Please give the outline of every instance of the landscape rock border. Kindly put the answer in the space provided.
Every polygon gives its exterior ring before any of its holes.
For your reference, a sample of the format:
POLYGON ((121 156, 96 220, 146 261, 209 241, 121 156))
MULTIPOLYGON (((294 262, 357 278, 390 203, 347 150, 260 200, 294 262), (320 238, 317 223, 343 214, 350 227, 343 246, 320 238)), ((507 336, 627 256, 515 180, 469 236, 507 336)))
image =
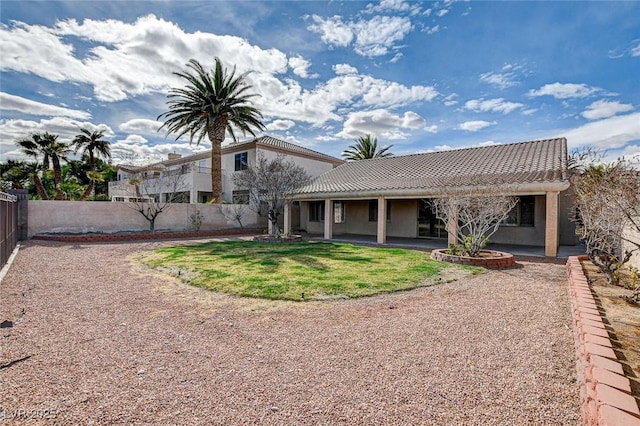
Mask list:
POLYGON ((114 242, 125 241, 148 240, 177 239, 214 237, 236 235, 251 235, 260 233, 263 228, 246 228, 244 229, 232 228, 230 229, 223 229, 199 231, 172 231, 140 232, 115 233, 75 234, 46 234, 34 235, 31 239, 36 240, 54 241, 71 243, 92 242, 114 242))
POLYGON ((490 256, 478 257, 462 256, 449 254, 447 253, 448 249, 434 249, 431 253, 431 258, 435 260, 466 265, 484 267, 488 269, 504 269, 514 267, 516 264, 514 256, 509 253, 492 250, 483 250, 480 252, 490 256))
POLYGON ((587 260, 588 256, 570 256, 567 262, 572 306, 577 357, 577 376, 580 389, 581 408, 585 425, 640 426, 640 411, 635 399, 631 394, 630 382, 616 356, 608 332, 607 324, 602 320, 607 317, 602 309, 597 305, 581 264, 581 260, 587 260))

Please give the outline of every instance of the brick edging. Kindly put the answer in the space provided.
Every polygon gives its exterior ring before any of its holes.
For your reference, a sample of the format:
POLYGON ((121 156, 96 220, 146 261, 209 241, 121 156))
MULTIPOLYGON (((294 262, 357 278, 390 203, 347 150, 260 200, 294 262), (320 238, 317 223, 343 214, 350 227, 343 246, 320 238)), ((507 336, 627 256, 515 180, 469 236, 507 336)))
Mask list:
POLYGON ((622 366, 618 361, 603 319, 604 315, 596 303, 580 262, 589 258, 586 256, 570 256, 567 262, 573 315, 577 357, 577 377, 580 388, 580 399, 584 425, 619 426, 640 426, 640 411, 635 399, 631 394, 630 381, 624 374, 622 366))
POLYGON ((504 269, 514 267, 516 263, 513 254, 491 250, 490 250, 494 257, 476 257, 452 255, 447 253, 448 249, 433 249, 431 252, 431 258, 435 260, 466 265, 484 267, 490 269, 504 269))
POLYGON ((247 228, 245 229, 225 229, 202 231, 187 231, 157 232, 153 233, 147 232, 137 232, 120 234, 116 233, 112 234, 102 234, 56 235, 34 235, 31 239, 36 240, 55 241, 71 243, 79 243, 83 242, 87 243, 96 242, 112 242, 146 240, 178 239, 191 238, 198 238, 237 235, 249 235, 260 234, 263 228, 247 228))

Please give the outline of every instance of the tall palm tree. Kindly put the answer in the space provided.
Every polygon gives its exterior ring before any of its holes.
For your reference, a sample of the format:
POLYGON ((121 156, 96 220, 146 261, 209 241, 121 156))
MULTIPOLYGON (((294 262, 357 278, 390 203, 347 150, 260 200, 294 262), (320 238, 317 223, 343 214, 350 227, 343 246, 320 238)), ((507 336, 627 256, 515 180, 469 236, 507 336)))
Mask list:
POLYGON ((34 160, 33 166, 30 171, 37 193, 42 200, 49 200, 48 195, 43 185, 39 175, 39 170, 42 169, 46 171, 44 164, 45 160, 48 164, 49 159, 45 144, 42 135, 38 134, 32 134, 30 139, 23 139, 16 142, 17 145, 22 148, 23 153, 33 158, 34 160), (39 163, 41 155, 43 158, 43 164, 39 163))
POLYGON ((51 160, 54 174, 54 178, 55 200, 63 200, 63 191, 61 190, 62 176, 62 171, 61 160, 66 160, 66 156, 72 152, 71 148, 65 143, 58 141, 58 135, 53 135, 46 132, 42 136, 42 144, 44 147, 44 152, 51 160))
MULTIPOLYGON (((96 131, 92 132, 86 129, 82 128, 79 135, 77 135, 73 141, 75 148, 75 152, 82 150, 82 153, 88 157, 89 166, 89 170, 88 174, 95 173, 96 165, 96 155, 109 159, 111 158, 110 147, 110 142, 103 139, 104 135, 104 131, 96 131)), ((89 183, 80 200, 85 201, 94 191, 96 179, 89 178, 89 183)))
POLYGON ((206 134, 212 145, 211 162, 212 196, 216 203, 222 203, 222 181, 221 146, 227 130, 235 142, 237 141, 234 128, 241 130, 244 136, 248 133, 255 137, 254 130, 265 131, 261 112, 250 104, 250 99, 258 95, 247 93, 252 87, 246 82, 246 73, 237 76, 235 66, 230 73, 223 67, 220 59, 215 57, 215 70, 208 72, 197 60, 191 59, 187 65, 192 71, 173 73, 186 81, 186 88, 171 88, 168 95, 168 111, 158 116, 158 120, 167 119, 159 129, 166 128, 168 134, 176 134, 176 139, 188 134, 190 141, 199 144, 206 134))
POLYGON ((388 157, 394 155, 388 151, 393 145, 378 149, 377 142, 377 138, 368 134, 365 136, 359 137, 354 145, 350 145, 347 150, 343 151, 342 156, 347 160, 356 160, 378 158, 388 157))

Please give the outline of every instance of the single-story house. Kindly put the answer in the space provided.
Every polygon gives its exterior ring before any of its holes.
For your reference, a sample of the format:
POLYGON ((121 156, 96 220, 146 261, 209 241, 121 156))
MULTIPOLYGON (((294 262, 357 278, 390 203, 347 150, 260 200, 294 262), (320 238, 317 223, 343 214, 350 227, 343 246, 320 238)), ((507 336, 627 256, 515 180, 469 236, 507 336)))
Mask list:
MULTIPOLYGON (((430 200, 461 190, 481 193, 491 190, 519 197, 519 202, 491 240, 496 243, 545 246, 545 256, 556 256, 559 245, 576 245, 575 227, 570 218, 573 200, 567 168, 567 142, 564 137, 518 143, 354 161, 343 164, 317 177, 309 184, 296 190, 290 200, 300 203, 300 228, 310 233, 323 235, 326 240, 342 234, 375 235, 379 244, 384 244, 387 237, 424 238, 448 238, 449 242, 455 242, 455 235, 448 235, 443 223, 436 218, 432 211, 430 200)), ((290 232, 291 208, 285 207, 285 232, 290 232)))

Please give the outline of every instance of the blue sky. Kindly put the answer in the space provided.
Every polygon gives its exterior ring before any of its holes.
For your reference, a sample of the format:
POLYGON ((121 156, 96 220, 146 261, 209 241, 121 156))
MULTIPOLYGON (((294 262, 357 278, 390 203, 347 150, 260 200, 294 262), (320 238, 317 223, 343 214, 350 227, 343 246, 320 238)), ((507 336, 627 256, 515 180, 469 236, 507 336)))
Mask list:
POLYGON ((360 135, 373 134, 396 155, 564 136, 572 148, 588 145, 608 151, 610 157, 640 155, 640 2, 432 2, 385 0, 380 2, 322 1, 23 1, 1 0, 0 5, 0 161, 21 156, 14 142, 33 133, 48 131, 70 141, 81 128, 102 129, 113 145, 114 162, 146 162, 165 158, 168 152, 187 154, 210 147, 206 141, 199 146, 158 132, 157 116, 165 111, 167 89, 183 85, 172 73, 183 70, 191 57, 210 67, 218 55, 227 66, 251 72, 247 77, 259 97, 254 101, 264 114, 267 134, 337 156, 360 135))

